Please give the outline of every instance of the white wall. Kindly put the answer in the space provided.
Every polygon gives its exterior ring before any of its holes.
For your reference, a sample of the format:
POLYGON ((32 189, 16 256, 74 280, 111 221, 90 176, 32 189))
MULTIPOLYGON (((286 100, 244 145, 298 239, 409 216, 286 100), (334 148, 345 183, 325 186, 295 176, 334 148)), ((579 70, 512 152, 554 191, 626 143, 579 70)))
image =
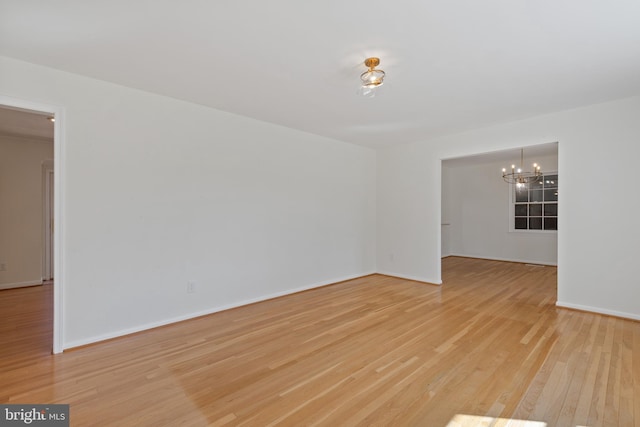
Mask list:
MULTIPOLYGON (((509 231, 510 211, 510 186, 501 179, 501 169, 509 166, 512 162, 490 162, 478 160, 471 164, 454 161, 442 161, 442 222, 450 225, 442 227, 442 256, 453 255, 522 262, 557 265, 557 234, 553 232, 535 232, 509 231)), ((531 159, 544 166, 544 171, 557 171, 557 156, 538 156, 531 159)))
POLYGON ((558 304, 640 319, 640 287, 638 283, 637 259, 640 228, 634 226, 634 213, 640 211, 640 198, 636 197, 633 189, 634 175, 640 155, 640 96, 600 104, 423 142, 378 151, 378 270, 434 282, 440 282, 440 260, 441 186, 440 159, 466 156, 486 152, 559 141, 559 169, 562 173, 558 239, 558 304))
POLYGON ((247 302, 375 272, 376 189, 375 184, 376 151, 277 126, 180 101, 5 58, 0 58, 0 95, 65 107, 65 222, 64 347, 69 347, 247 302), (196 281, 196 294, 186 294, 187 281, 196 281))
POLYGON ((43 197, 42 161, 53 158, 53 143, 30 139, 5 136, 0 136, 0 264, 5 264, 6 270, 0 272, 0 289, 32 285, 42 283, 43 197))

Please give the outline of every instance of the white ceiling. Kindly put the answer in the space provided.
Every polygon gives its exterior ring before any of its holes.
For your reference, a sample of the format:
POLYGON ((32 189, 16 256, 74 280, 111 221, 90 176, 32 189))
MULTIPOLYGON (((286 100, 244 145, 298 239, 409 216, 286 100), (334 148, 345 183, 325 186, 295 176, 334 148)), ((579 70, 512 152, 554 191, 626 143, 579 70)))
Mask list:
POLYGON ((0 0, 0 54, 201 104, 325 136, 373 147, 389 146, 594 103, 640 94, 640 0, 404 0, 392 1, 370 0, 275 0, 269 1, 215 0, 121 0, 99 1, 73 0, 0 0), (379 56, 387 78, 379 96, 370 100, 355 94, 366 56, 379 56))

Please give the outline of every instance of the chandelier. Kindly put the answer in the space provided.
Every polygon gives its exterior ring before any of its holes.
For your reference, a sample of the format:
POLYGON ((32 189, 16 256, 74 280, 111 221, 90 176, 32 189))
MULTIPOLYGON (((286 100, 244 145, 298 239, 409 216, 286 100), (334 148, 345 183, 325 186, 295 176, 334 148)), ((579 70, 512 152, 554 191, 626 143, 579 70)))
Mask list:
POLYGON ((524 150, 521 148, 521 158, 520 167, 517 169, 515 165, 511 165, 511 172, 507 173, 507 168, 502 168, 502 177, 504 181, 510 184, 514 184, 518 187, 522 187, 528 184, 536 182, 542 177, 541 167, 536 163, 533 164, 533 172, 524 171, 524 150))
POLYGON ((376 57, 372 57, 365 59, 364 64, 369 69, 360 75, 361 83, 360 93, 364 96, 373 97, 377 88, 383 85, 385 75, 385 71, 376 68, 380 63, 380 59, 376 57))

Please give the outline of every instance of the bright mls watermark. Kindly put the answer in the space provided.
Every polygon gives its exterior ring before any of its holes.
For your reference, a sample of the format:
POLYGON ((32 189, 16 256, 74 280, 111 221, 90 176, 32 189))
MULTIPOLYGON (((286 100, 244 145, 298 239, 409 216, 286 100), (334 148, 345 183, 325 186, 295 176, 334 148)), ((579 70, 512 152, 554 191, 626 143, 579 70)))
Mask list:
POLYGON ((53 404, 49 405, 37 404, 0 404, 0 426, 23 426, 27 425, 31 426, 54 427, 69 427, 69 405, 65 404, 53 404))

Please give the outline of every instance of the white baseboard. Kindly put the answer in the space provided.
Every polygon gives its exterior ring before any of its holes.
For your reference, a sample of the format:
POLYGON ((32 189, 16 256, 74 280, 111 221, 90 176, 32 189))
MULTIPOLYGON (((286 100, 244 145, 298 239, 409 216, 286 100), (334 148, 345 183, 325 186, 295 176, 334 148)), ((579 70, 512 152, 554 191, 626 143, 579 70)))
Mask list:
POLYGON ((251 299, 237 302, 204 310, 141 325, 88 338, 67 342, 63 344, 63 350, 65 350, 127 335, 195 318, 234 308, 300 292, 337 283, 370 275, 376 272, 372 272, 339 278, 328 281, 319 282, 314 284, 285 291, 266 295, 251 299))
POLYGON ((42 285, 42 281, 34 280, 35 281, 16 282, 14 283, 0 284, 0 289, 7 289, 18 288, 42 285))
POLYGON ((442 281, 440 280, 435 280, 413 276, 404 275, 386 271, 379 271, 376 273, 383 275, 395 277, 414 281, 423 282, 429 284, 438 285, 442 285, 442 281))
POLYGON ((568 303, 557 301, 555 305, 562 308, 566 308, 601 314, 634 320, 640 320, 640 314, 636 314, 611 310, 595 307, 587 306, 576 304, 568 303))
MULTIPOLYGON (((447 256, 480 259, 493 260, 498 261, 513 262, 527 264, 535 264, 553 266, 557 266, 557 262, 555 263, 546 262, 535 260, 528 260, 513 258, 505 258, 485 256, 473 255, 469 255, 457 253, 452 253, 447 256)), ((446 256, 442 256, 442 258, 446 257, 446 256)))

